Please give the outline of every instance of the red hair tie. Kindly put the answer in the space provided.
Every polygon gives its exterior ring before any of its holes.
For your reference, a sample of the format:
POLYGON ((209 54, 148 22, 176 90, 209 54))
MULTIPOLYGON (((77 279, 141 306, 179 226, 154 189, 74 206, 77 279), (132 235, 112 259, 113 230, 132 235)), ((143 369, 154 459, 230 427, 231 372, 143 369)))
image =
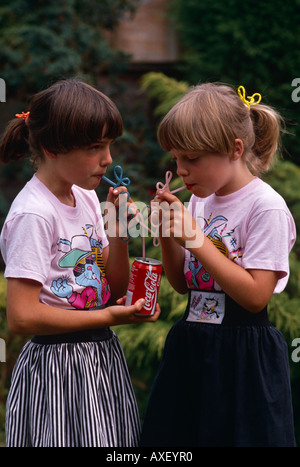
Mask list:
POLYGON ((30 114, 30 112, 26 112, 26 113, 22 111, 22 113, 20 114, 15 114, 16 117, 21 118, 24 120, 27 120, 30 114))

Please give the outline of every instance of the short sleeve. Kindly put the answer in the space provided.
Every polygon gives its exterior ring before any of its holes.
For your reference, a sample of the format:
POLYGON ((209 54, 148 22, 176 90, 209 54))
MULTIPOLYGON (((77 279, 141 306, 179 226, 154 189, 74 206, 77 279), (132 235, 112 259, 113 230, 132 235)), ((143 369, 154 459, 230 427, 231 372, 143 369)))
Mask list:
POLYGON ((3 248, 5 252, 5 260, 6 264, 5 273, 5 278, 23 278, 35 280, 44 284, 49 274, 51 263, 51 257, 52 237, 50 225, 41 217, 35 214, 25 214, 17 216, 6 224, 3 234, 3 248))
POLYGON ((262 269, 276 271, 280 274, 274 293, 280 293, 285 287, 288 281, 289 273, 289 254, 294 244, 296 237, 295 225, 292 217, 289 212, 279 209, 270 209, 272 210, 263 211, 256 215, 252 216, 248 226, 246 237, 246 242, 242 262, 242 266, 246 269, 262 269))
POLYGON ((99 239, 101 240, 103 249, 109 244, 108 239, 105 232, 103 217, 102 216, 100 212, 97 218, 96 232, 99 239))
POLYGON ((99 200, 95 191, 89 191, 86 193, 85 191, 85 196, 84 200, 89 203, 90 209, 95 213, 96 217, 96 233, 99 239, 102 243, 102 248, 104 249, 107 245, 108 247, 109 243, 105 230, 103 216, 101 210, 101 206, 99 202, 99 200))

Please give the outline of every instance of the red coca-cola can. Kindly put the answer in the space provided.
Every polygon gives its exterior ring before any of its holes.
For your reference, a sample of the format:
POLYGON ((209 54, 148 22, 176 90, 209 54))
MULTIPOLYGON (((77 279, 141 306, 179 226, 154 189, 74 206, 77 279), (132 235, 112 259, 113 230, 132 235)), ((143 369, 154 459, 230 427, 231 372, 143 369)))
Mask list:
POLYGON ((126 299, 126 307, 134 303, 139 299, 144 298, 145 300, 145 306, 135 315, 144 316, 150 316, 154 314, 156 304, 162 275, 162 263, 158 260, 147 258, 141 258, 137 257, 134 261, 132 265, 126 299))

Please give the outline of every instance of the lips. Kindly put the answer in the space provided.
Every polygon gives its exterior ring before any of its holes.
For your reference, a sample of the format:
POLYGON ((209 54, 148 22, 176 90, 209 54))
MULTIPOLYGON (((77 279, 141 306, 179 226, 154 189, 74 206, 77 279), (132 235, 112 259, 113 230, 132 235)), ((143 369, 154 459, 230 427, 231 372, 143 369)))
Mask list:
POLYGON ((191 190, 194 185, 195 184, 187 184, 185 183, 187 189, 190 190, 191 190))

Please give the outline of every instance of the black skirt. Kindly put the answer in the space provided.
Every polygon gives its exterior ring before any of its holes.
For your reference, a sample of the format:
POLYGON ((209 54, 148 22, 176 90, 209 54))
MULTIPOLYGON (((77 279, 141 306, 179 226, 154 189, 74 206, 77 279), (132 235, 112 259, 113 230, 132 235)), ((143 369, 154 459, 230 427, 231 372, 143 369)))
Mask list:
POLYGON ((266 308, 256 315, 243 309, 225 294, 225 315, 221 324, 211 324, 207 322, 188 321, 191 298, 191 294, 184 318, 174 325, 167 337, 163 356, 158 373, 154 382, 144 420, 141 439, 141 446, 282 446, 295 446, 295 442, 287 344, 279 331, 269 323, 266 308))

